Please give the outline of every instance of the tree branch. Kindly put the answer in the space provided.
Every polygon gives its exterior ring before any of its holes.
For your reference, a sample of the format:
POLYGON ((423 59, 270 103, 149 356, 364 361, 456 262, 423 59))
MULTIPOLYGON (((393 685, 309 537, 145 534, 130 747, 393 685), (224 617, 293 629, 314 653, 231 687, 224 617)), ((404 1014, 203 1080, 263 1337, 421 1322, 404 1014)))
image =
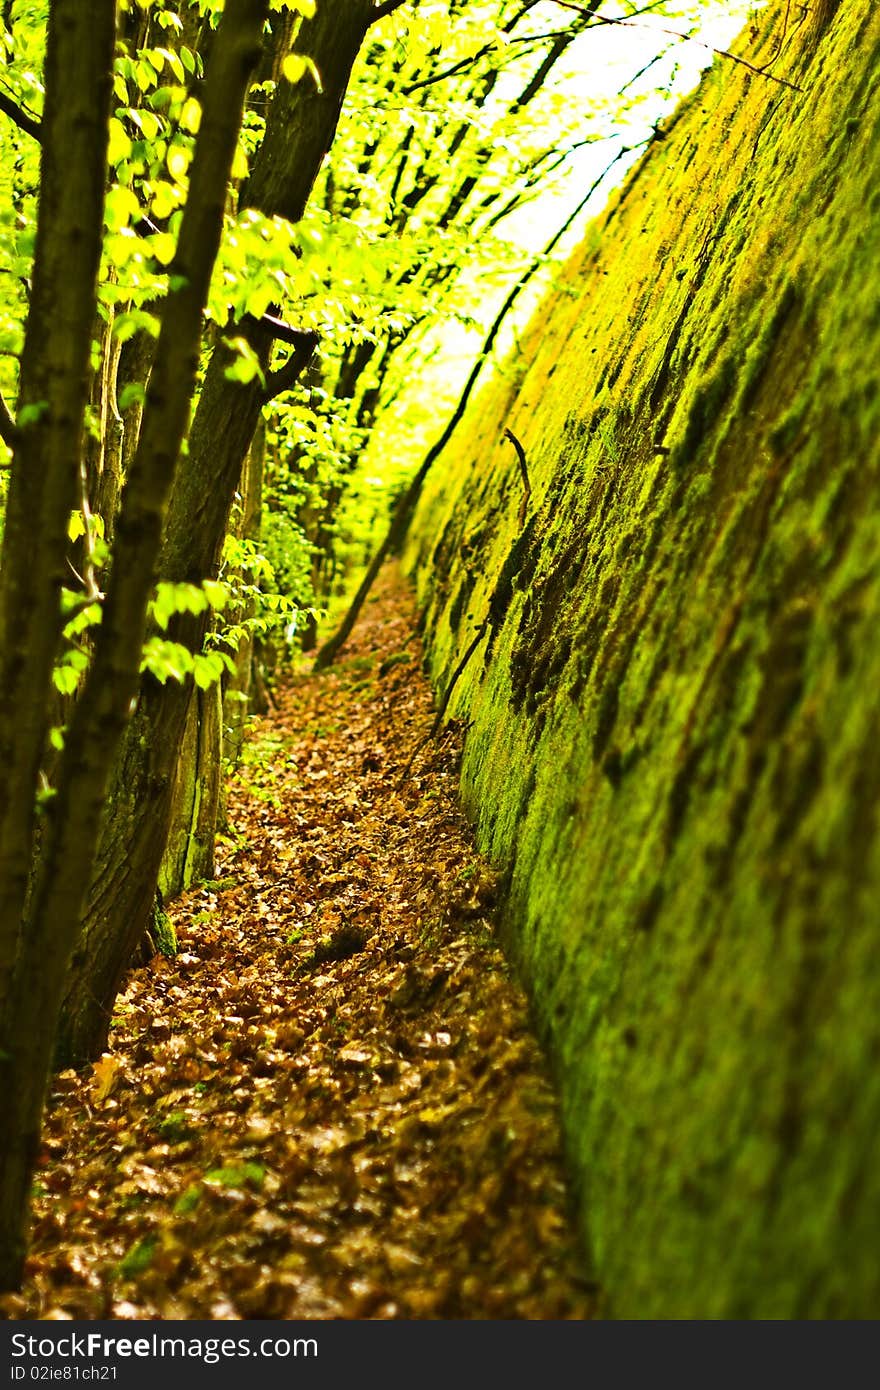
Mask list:
POLYGON ((373 12, 369 22, 369 26, 373 25, 402 6, 406 0, 384 0, 384 3, 379 4, 373 12))
POLYGON ((265 405, 283 392, 291 390, 309 363, 317 347, 319 339, 318 334, 312 331, 307 332, 297 331, 297 340, 294 346, 294 350, 280 368, 268 375, 263 400, 265 405))
POLYGON ((531 485, 528 470, 526 454, 520 441, 510 428, 505 428, 504 436, 514 447, 519 465, 524 491, 518 517, 518 526, 521 528, 525 519, 531 494, 531 485))
POLYGON ((444 692, 428 734, 415 746, 400 776, 398 788, 403 786, 420 751, 434 740, 441 727, 456 686, 490 626, 490 619, 488 615, 479 625, 469 645, 454 671, 444 692))
POLYGON ((17 437, 17 428, 13 417, 1 393, 0 395, 0 439, 10 448, 14 447, 17 437))
POLYGON ((482 47, 475 53, 459 60, 451 66, 426 78, 415 82, 402 89, 402 95, 406 97, 421 89, 435 84, 448 78, 456 75, 465 69, 471 67, 492 51, 495 46, 495 43, 488 43, 482 47))
POLYGON ((10 119, 24 132, 39 142, 42 143, 42 132, 40 122, 27 114, 18 103, 4 92, 0 91, 0 113, 4 114, 10 119))

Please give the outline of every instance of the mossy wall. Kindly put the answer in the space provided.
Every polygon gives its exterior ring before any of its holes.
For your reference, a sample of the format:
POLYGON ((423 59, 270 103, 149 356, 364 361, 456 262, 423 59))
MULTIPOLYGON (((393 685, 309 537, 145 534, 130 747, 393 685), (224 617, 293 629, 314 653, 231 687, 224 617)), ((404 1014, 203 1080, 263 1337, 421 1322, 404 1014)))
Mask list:
POLYGON ((877 1317, 880 1313, 880 399, 880 13, 864 0, 842 0, 794 26, 804 7, 772 4, 737 50, 800 91, 726 61, 716 65, 589 234, 526 337, 521 355, 478 399, 425 489, 406 557, 420 584, 433 675, 442 690, 482 622, 486 633, 455 689, 449 713, 468 722, 462 785, 484 849, 509 870, 508 930, 557 1064, 586 1245, 612 1317, 877 1317), (523 443, 531 485, 524 516, 522 478, 506 427, 523 443))

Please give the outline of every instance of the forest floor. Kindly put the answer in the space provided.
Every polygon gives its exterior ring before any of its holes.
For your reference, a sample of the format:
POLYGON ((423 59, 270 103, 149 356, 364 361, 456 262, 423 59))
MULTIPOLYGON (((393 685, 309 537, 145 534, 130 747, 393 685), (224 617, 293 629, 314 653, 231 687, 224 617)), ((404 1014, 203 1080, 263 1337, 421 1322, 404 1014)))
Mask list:
POLYGON ((228 829, 218 849, 217 876, 171 906, 180 949, 137 970, 118 1004, 109 1051, 93 1068, 56 1077, 40 1157, 34 1234, 24 1290, 0 1305, 9 1318, 584 1319, 595 1312, 595 1296, 580 1274, 560 1157, 555 1099, 521 993, 498 947, 493 924, 496 879, 477 853, 457 801, 458 734, 448 731, 403 769, 433 720, 411 596, 391 569, 369 604, 343 659, 325 675, 296 674, 277 694, 277 709, 254 722, 227 800, 228 829))

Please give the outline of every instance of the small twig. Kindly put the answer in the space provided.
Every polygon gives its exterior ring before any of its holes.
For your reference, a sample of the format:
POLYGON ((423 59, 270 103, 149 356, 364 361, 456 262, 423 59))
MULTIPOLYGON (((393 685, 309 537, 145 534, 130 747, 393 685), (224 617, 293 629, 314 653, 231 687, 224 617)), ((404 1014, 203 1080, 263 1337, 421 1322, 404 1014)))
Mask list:
POLYGON ((456 668, 447 686, 428 734, 415 746, 401 774, 399 784, 401 786, 408 776, 416 758, 425 746, 434 740, 442 724, 456 685, 482 640, 489 625, 489 615, 480 624, 475 635, 456 668))
POLYGON ((84 611, 97 601, 103 600, 105 595, 98 587, 94 578, 94 571, 88 566, 87 571, 90 577, 89 582, 78 572, 68 556, 66 562, 76 581, 87 591, 85 597, 78 601, 63 615, 64 623, 68 623, 80 613, 84 611))
POLYGON ((531 495, 531 487, 526 456, 523 446, 511 429, 505 428, 503 437, 511 442, 516 452, 523 484, 524 491, 518 515, 517 524, 521 528, 526 516, 531 495))
POLYGON ((669 43, 660 53, 656 54, 619 89, 617 95, 622 97, 639 79, 647 74, 653 66, 660 62, 672 51, 673 45, 669 43))

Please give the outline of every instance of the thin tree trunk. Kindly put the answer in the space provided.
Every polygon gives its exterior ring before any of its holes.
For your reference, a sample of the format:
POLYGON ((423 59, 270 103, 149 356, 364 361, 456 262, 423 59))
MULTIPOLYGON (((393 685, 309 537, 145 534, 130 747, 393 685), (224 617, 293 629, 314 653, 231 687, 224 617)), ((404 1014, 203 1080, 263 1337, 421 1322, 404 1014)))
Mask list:
MULTIPOLYGON (((232 766, 236 766, 240 759, 243 744, 246 716, 251 704, 251 692, 254 685, 254 668, 257 657, 257 648, 252 636, 247 635, 233 654, 236 670, 224 683, 223 726, 224 733, 223 748, 224 759, 232 766)), ((266 420, 260 419, 245 462, 240 489, 242 501, 239 535, 246 540, 258 543, 262 526, 262 505, 266 447, 266 420)), ((242 623, 253 617, 255 608, 254 599, 248 598, 240 610, 231 615, 232 623, 242 623)), ((225 818, 224 799, 221 787, 221 820, 225 818)))
POLYGON ((223 709, 219 681, 206 688, 191 688, 180 757, 176 770, 170 819, 170 829, 160 868, 158 887, 163 901, 167 902, 184 892, 195 883, 213 877, 215 835, 220 804, 223 731, 223 709))
POLYGON ((102 0, 87 11, 78 0, 57 0, 51 5, 46 62, 46 102, 42 124, 41 186, 31 301, 22 361, 17 428, 0 569, 0 930, 0 1017, 8 994, 31 868, 37 779, 46 741, 52 668, 61 626, 60 591, 65 578, 68 520, 78 496, 84 409, 87 400, 96 279, 100 256, 106 162, 106 125, 115 24, 115 0, 102 0))
MULTIPOLYGON (((43 1053, 17 1032, 14 973, 22 940, 22 926, 33 852, 37 779, 46 739, 53 664, 61 626, 60 591, 63 583, 69 514, 76 503, 102 229, 111 69, 115 36, 115 0, 98 0, 86 10, 78 0, 55 0, 50 7, 45 75, 46 95, 42 127, 41 185, 32 292, 21 371, 18 419, 0 573, 0 943, 0 1100, 6 1113, 0 1115, 0 1288, 18 1284, 24 1255, 24 1208, 37 1146, 45 1078, 43 1053)), ((37 1032, 45 1026, 38 1013, 37 1032)))

